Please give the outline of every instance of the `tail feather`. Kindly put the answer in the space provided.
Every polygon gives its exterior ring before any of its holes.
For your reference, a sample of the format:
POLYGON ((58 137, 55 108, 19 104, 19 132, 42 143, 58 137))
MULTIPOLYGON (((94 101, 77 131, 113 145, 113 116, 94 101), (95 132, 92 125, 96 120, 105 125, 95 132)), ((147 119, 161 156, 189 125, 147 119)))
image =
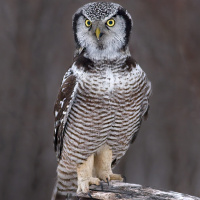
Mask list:
POLYGON ((57 192, 57 180, 56 183, 55 183, 52 195, 51 200, 56 200, 57 192))
POLYGON ((51 200, 77 200, 76 194, 74 193, 68 193, 67 195, 63 195, 58 193, 57 182, 56 180, 56 183, 55 183, 52 195, 51 200))

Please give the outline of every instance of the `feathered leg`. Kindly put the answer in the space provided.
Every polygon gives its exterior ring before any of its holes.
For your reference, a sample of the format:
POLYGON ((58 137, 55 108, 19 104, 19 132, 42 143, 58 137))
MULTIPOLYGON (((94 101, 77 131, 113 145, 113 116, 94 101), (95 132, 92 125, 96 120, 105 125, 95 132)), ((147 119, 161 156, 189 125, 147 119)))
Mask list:
POLYGON ((84 193, 88 193, 89 191, 89 185, 93 184, 98 185, 100 184, 100 180, 97 178, 92 177, 93 170, 94 164, 94 154, 93 154, 83 163, 78 165, 77 168, 78 184, 77 194, 78 193, 82 192, 84 193))
POLYGON ((104 182, 109 182, 111 180, 118 180, 122 181, 123 179, 121 175, 119 174, 113 174, 111 167, 112 159, 112 151, 108 145, 103 145, 102 147, 98 149, 94 157, 94 163, 95 175, 100 179, 106 181, 104 182))

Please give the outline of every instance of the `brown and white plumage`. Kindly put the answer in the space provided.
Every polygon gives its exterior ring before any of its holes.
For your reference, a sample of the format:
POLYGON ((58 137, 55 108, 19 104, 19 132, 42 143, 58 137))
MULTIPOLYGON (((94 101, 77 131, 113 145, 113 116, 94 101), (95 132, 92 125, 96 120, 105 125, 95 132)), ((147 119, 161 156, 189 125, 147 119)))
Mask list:
MULTIPOLYGON (((135 137, 140 127, 143 115, 147 114, 149 106, 149 98, 151 91, 151 85, 144 72, 136 62, 132 59, 127 46, 131 28, 123 26, 132 24, 130 16, 127 11, 117 4, 107 3, 91 3, 78 10, 74 17, 74 32, 77 45, 76 57, 72 66, 64 76, 62 83, 54 109, 55 117, 55 129, 54 146, 57 153, 58 161, 57 173, 58 177, 56 186, 59 193, 63 195, 70 193, 74 193, 77 189, 77 166, 81 166, 91 155, 94 155, 94 162, 97 151, 106 145, 112 152, 112 167, 116 164, 126 152, 131 142, 135 137), (91 47, 87 47, 87 41, 84 41, 85 33, 83 29, 84 37, 80 37, 78 24, 80 24, 83 15, 89 19, 94 25, 96 21, 107 19, 113 17, 123 28, 125 32, 115 35, 116 40, 113 40, 113 50, 102 42, 104 37, 106 41, 110 41, 105 30, 104 35, 98 42, 93 38, 89 39, 95 44, 90 43, 91 47), (93 10, 99 8, 110 8, 113 12, 104 13, 96 20, 93 10), (120 39, 123 35, 124 39, 120 39), (100 52, 97 54, 98 48, 100 52)), ((103 179, 96 174, 93 169, 93 175, 98 178, 103 179)), ((117 23, 116 28, 115 32, 117 32, 117 23)))

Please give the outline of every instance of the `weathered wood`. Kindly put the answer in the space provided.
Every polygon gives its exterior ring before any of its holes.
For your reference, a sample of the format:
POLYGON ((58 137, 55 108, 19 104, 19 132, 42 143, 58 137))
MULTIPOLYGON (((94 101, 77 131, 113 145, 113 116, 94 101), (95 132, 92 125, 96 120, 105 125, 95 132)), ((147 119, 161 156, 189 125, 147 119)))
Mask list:
MULTIPOLYGON (((200 198, 188 195, 170 191, 166 192, 154 189, 147 187, 146 188, 141 186, 141 185, 127 183, 112 181, 109 185, 105 183, 102 184, 102 186, 91 186, 90 189, 90 193, 93 198, 93 199, 110 200, 115 200, 119 199, 128 200, 132 199, 133 200, 184 200, 200 200, 200 198), (102 191, 102 187, 103 185, 103 189, 102 191)), ((79 194, 80 199, 84 199, 90 197, 86 194, 79 194)))

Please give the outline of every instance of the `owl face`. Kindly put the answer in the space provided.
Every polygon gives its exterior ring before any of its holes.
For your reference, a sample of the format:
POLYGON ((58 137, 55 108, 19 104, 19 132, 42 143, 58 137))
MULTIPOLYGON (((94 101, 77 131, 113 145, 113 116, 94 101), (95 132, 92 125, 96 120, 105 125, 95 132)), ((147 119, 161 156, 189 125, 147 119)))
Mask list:
POLYGON ((89 57, 93 59, 107 59, 105 58, 113 59, 118 56, 121 51, 126 49, 128 43, 132 25, 132 21, 130 16, 127 11, 117 4, 112 3, 100 2, 91 3, 87 4, 78 10, 75 14, 73 20, 74 37, 78 48, 85 49, 89 57))

